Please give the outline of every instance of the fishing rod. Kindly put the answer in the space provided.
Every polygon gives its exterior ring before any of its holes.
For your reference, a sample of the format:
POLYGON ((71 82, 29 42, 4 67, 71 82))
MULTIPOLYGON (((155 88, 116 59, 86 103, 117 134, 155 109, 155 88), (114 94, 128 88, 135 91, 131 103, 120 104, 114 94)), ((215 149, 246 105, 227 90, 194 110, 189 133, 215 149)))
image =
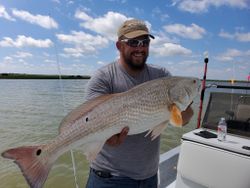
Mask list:
MULTIPOLYGON (((66 114, 65 99, 64 91, 64 87, 62 82, 62 78, 61 65, 59 60, 57 44, 56 39, 54 41, 54 45, 56 61, 58 74, 60 89, 61 95, 62 93, 62 98, 63 108, 64 114, 66 114)), ((71 159, 73 171, 75 186, 75 188, 79 188, 79 186, 77 182, 77 178, 76 167, 74 154, 72 150, 70 150, 71 159)), ((51 22, 51 16, 49 12, 49 17, 50 25, 52 25, 51 22)), ((52 34, 52 38, 54 38, 53 36, 55 35, 52 34)))
POLYGON ((207 65, 209 60, 208 57, 205 57, 204 60, 205 65, 204 70, 204 72, 202 84, 202 89, 200 99, 199 111, 198 116, 197 124, 197 128, 200 128, 201 117, 202 113, 203 102, 206 86, 206 81, 207 65))

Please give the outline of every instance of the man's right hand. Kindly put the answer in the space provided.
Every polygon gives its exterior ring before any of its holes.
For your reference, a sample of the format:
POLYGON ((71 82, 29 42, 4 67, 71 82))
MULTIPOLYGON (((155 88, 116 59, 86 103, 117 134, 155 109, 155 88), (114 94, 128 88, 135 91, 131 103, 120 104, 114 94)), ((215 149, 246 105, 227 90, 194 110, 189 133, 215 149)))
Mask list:
POLYGON ((110 137, 106 142, 106 144, 108 144, 110 146, 118 146, 122 143, 123 143, 129 131, 129 128, 128 127, 124 127, 121 132, 110 137))

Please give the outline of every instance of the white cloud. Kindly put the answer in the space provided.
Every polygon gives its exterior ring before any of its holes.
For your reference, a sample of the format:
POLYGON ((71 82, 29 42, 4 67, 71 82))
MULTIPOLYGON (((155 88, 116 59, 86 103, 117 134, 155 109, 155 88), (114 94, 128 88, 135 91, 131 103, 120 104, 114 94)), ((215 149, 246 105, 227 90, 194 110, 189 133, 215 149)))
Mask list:
POLYGON ((107 0, 107 1, 120 3, 123 4, 127 2, 127 0, 107 0))
POLYGON ((58 24, 57 23, 54 19, 49 16, 39 15, 41 14, 34 15, 26 11, 14 9, 12 10, 12 14, 20 19, 21 19, 32 24, 38 25, 42 27, 47 29, 58 28, 58 24))
POLYGON ((192 53, 192 51, 186 48, 185 48, 179 44, 169 43, 163 43, 163 44, 155 46, 156 45, 152 45, 151 48, 151 52, 156 56, 168 56, 183 55, 187 55, 192 53))
MULTIPOLYGON (((79 19, 83 21, 84 22, 80 23, 80 26, 84 28, 95 32, 109 39, 109 40, 116 41, 117 39, 117 31, 120 26, 125 20, 132 19, 132 17, 127 17, 124 15, 117 12, 114 12, 110 11, 103 15, 103 16, 96 18, 94 18, 90 16, 86 13, 86 11, 81 10, 77 10, 75 13, 75 18, 79 19)), ((151 24, 148 21, 144 21, 150 31, 151 28, 151 24)))
POLYGON ((66 3, 70 5, 73 4, 75 3, 73 2, 75 1, 71 0, 66 3))
POLYGON ((87 47, 86 46, 82 46, 80 47, 68 48, 64 48, 64 50, 65 54, 62 54, 62 56, 67 57, 73 57, 77 58, 85 56, 91 54, 93 55, 95 52, 95 48, 91 46, 87 47))
POLYGON ((14 56, 14 57, 19 58, 26 58, 34 56, 30 53, 28 52, 27 52, 18 51, 14 56))
POLYGON ((98 61, 97 64, 100 65, 106 65, 107 63, 102 61, 98 61))
POLYGON ((56 64, 56 61, 54 60, 49 59, 45 59, 44 61, 45 63, 56 64))
POLYGON ((182 24, 177 24, 167 25, 162 28, 164 28, 166 32, 170 33, 175 34, 184 38, 195 39, 201 39, 206 32, 205 29, 193 23, 192 22, 191 26, 186 26, 182 24))
POLYGON ((230 39, 234 39, 240 42, 250 42, 250 32, 246 33, 241 32, 241 33, 238 32, 231 34, 222 30, 221 30, 219 34, 219 36, 225 38, 230 39))
POLYGON ((164 14, 159 7, 155 7, 157 8, 153 8, 152 11, 152 16, 156 18, 160 18, 161 21, 164 21, 169 18, 169 15, 164 12, 164 14))
POLYGON ((170 56, 183 55, 188 55, 192 53, 192 51, 182 46, 176 42, 176 41, 169 38, 163 34, 164 35, 156 35, 154 40, 151 40, 150 51, 150 52, 157 57, 161 56, 162 57, 170 56))
POLYGON ((6 63, 12 63, 13 59, 13 58, 9 56, 5 56, 7 57, 4 57, 3 62, 6 63))
POLYGON ((172 75, 181 76, 191 76, 195 77, 202 78, 203 68, 203 64, 199 62, 200 61, 193 59, 192 61, 191 59, 189 60, 177 61, 161 60, 161 62, 158 62, 159 65, 164 66, 170 71, 172 75))
POLYGON ((97 52, 97 49, 103 48, 107 46, 108 45, 108 41, 107 39, 103 37, 98 35, 96 36, 88 34, 84 32, 71 31, 71 34, 68 35, 64 34, 58 34, 56 35, 59 40, 64 43, 73 45, 73 47, 69 48, 64 48, 64 52, 66 53, 66 57, 68 54, 69 56, 80 57, 87 55, 94 54, 97 52))
POLYGON ((144 9, 140 7, 135 7, 134 10, 135 13, 139 15, 144 13, 144 9))
POLYGON ((245 52, 246 56, 250 56, 250 50, 248 50, 245 52))
POLYGON ((71 31, 71 33, 70 35, 60 34, 56 34, 57 38, 63 42, 73 44, 83 45, 88 46, 96 46, 103 47, 107 45, 108 44, 108 40, 101 36, 97 35, 98 36, 91 35, 82 31, 71 31))
POLYGON ((249 7, 249 3, 248 0, 197 0, 181 0, 177 2, 176 3, 176 0, 174 5, 177 4, 177 5, 180 10, 186 11, 192 13, 200 13, 207 12, 209 8, 213 6, 216 7, 227 6, 239 8, 245 8, 249 7))
POLYGON ((53 44, 53 42, 49 39, 42 40, 38 39, 34 39, 31 37, 27 37, 23 35, 18 35, 18 36, 14 41, 13 39, 8 37, 4 37, 3 40, 0 41, 0 47, 17 47, 19 48, 28 46, 30 47, 47 48, 51 47, 53 44))
POLYGON ((243 42, 250 42, 250 32, 246 33, 235 33, 235 36, 238 41, 243 42))
POLYGON ((0 5, 0 17, 2 17, 6 19, 11 21, 15 21, 15 19, 9 15, 7 11, 6 11, 4 6, 0 5))
POLYGON ((104 36, 111 40, 115 41, 117 38, 117 29, 124 21, 128 19, 128 17, 127 17, 122 14, 115 12, 110 11, 101 17, 95 18, 90 17, 89 15, 82 11, 77 10, 75 14, 75 17, 83 21, 80 25, 85 28, 95 32, 104 36))
POLYGON ((233 39, 234 37, 234 35, 226 32, 222 30, 221 30, 219 34, 219 36, 225 38, 229 39, 233 39))
POLYGON ((195 60, 184 60, 178 63, 181 65, 185 65, 188 66, 195 65, 199 64, 199 61, 195 60))
POLYGON ((97 35, 98 36, 91 35, 87 33, 81 31, 79 32, 75 31, 71 31, 71 33, 70 35, 62 34, 58 34, 56 35, 58 39, 65 43, 81 45, 87 46, 91 46, 104 47, 108 44, 108 40, 101 36, 97 35))
POLYGON ((26 66, 30 64, 23 59, 18 59, 18 63, 23 65, 26 66))
POLYGON ((237 60, 234 58, 248 56, 250 55, 249 53, 249 49, 248 51, 242 51, 235 49, 227 49, 227 51, 224 51, 226 52, 220 54, 217 56, 216 57, 217 60, 222 61, 233 61, 237 60))
POLYGON ((60 0, 52 0, 52 2, 60 4, 61 3, 60 0))
POLYGON ((91 21, 94 19, 88 15, 83 11, 77 10, 75 13, 75 18, 77 18, 84 21, 91 21))

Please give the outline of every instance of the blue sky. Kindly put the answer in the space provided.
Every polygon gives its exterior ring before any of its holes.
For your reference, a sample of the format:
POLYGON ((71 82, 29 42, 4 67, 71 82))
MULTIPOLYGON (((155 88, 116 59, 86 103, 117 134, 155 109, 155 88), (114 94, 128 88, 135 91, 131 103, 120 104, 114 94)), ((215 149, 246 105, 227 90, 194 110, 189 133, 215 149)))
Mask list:
POLYGON ((68 74, 91 75, 98 68, 118 58, 118 53, 115 46, 117 28, 125 20, 131 18, 142 19, 146 22, 156 39, 151 41, 149 63, 164 66, 174 75, 195 76, 202 78, 204 67, 204 54, 208 52, 209 60, 207 76, 210 79, 236 79, 245 80, 250 71, 250 0, 159 0, 155 1, 137 0, 50 0, 31 1, 23 0, 0 0, 0 73, 8 72, 44 74, 68 74))

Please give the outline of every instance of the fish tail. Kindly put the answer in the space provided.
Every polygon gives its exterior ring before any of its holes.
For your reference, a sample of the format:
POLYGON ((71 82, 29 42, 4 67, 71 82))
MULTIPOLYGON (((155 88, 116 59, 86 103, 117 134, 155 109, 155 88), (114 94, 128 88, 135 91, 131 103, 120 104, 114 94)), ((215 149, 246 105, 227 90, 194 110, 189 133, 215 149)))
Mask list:
POLYGON ((29 146, 27 147, 22 147, 10 149, 2 153, 2 156, 5 158, 13 159, 16 164, 18 165, 22 172, 27 182, 31 188, 41 188, 46 180, 48 176, 48 174, 52 166, 53 162, 50 162, 49 158, 50 156, 45 152, 47 151, 43 151, 43 146, 29 146))

